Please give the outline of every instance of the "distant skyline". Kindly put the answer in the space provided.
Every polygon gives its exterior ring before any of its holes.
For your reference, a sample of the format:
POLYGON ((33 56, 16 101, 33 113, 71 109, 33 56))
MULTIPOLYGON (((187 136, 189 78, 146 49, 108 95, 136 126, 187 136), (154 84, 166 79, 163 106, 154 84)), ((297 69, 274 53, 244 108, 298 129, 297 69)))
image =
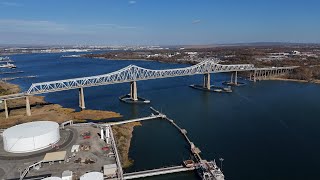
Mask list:
POLYGON ((0 0, 0 44, 61 45, 195 45, 264 42, 314 43, 320 43, 320 10, 320 1, 316 0, 96 0, 92 1, 84 0, 71 1, 61 0, 0 0))

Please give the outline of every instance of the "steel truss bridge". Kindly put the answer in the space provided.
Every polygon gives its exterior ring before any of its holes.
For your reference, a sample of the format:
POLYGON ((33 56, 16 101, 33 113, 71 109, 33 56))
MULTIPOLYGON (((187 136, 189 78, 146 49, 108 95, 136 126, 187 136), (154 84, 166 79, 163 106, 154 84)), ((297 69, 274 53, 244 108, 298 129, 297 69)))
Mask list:
POLYGON ((219 73, 224 72, 245 71, 254 70, 254 65, 250 64, 228 65, 224 65, 218 64, 213 61, 205 61, 198 64, 189 67, 183 68, 170 69, 160 70, 154 70, 148 69, 133 65, 130 65, 117 71, 111 73, 95 76, 86 77, 70 79, 54 81, 45 82, 32 84, 28 91, 25 93, 28 95, 33 95, 67 90, 76 89, 87 87, 99 86, 104 85, 129 82, 154 79, 175 77, 182 76, 189 76, 199 74, 219 73))
MULTIPOLYGON (((276 76, 290 72, 298 66, 286 67, 256 68, 251 64, 223 65, 212 60, 208 60, 189 67, 172 69, 156 70, 148 69, 133 65, 128 66, 119 70, 106 74, 95 76, 52 81, 37 83, 33 83, 27 91, 22 93, 0 96, 0 100, 4 101, 5 117, 9 118, 9 113, 7 105, 7 100, 13 99, 24 98, 26 99, 26 112, 27 116, 31 116, 31 111, 29 97, 30 96, 46 93, 62 91, 75 89, 79 89, 79 107, 85 110, 84 88, 98 86, 130 82, 130 92, 129 97, 123 96, 121 100, 132 103, 139 103, 139 99, 137 93, 137 81, 184 76, 198 75, 203 74, 204 76, 202 89, 206 90, 210 90, 210 74, 213 73, 234 72, 235 75, 233 84, 233 76, 231 76, 231 84, 237 85, 237 72, 242 71, 250 71, 250 77, 253 81, 260 80, 263 75, 264 79, 268 76, 276 76)), ((147 103, 151 101, 143 101, 147 103)))

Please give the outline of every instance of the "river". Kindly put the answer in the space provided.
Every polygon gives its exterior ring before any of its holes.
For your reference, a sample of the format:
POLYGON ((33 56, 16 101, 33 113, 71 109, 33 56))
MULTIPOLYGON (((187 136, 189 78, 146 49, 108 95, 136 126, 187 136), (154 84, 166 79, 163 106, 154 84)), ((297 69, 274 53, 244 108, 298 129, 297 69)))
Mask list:
MULTIPOLYGON (((247 82, 247 86, 235 87, 233 93, 227 94, 205 92, 189 88, 189 84, 201 84, 203 76, 191 76, 143 81, 138 81, 138 95, 151 100, 151 105, 132 105, 120 102, 117 97, 129 93, 129 83, 87 88, 85 88, 86 109, 110 110, 123 114, 125 119, 145 116, 150 114, 149 106, 152 106, 176 121, 178 125, 186 129, 191 140, 201 149, 203 158, 210 160, 216 159, 220 166, 219 158, 224 158, 223 165, 223 171, 227 179, 234 180, 281 180, 285 179, 296 180, 317 179, 320 166, 320 103, 320 85, 280 81, 247 82)), ((17 79, 10 82, 20 85, 23 90, 27 90, 31 83, 95 75, 111 72, 132 64, 151 69, 162 69, 184 67, 189 65, 163 63, 146 61, 121 61, 81 58, 60 58, 61 54, 28 54, 11 56, 19 70, 25 71, 20 76, 35 75, 39 77, 32 79, 17 79)), ((129 155, 134 161, 134 165, 124 171, 128 172, 174 165, 180 165, 183 160, 189 159, 190 155, 188 146, 181 135, 168 122, 160 120, 155 120, 147 122, 143 122, 143 126, 135 128, 129 155)), ((65 107, 78 108, 78 90, 60 92, 45 94, 47 101, 59 104, 65 107)), ((150 179, 198 179, 195 173, 182 173, 178 174, 149 178, 150 179)), ((230 78, 229 74, 213 74, 211 83, 218 84, 230 78)), ((0 75, 2 77, 19 76, 17 75, 0 75)))

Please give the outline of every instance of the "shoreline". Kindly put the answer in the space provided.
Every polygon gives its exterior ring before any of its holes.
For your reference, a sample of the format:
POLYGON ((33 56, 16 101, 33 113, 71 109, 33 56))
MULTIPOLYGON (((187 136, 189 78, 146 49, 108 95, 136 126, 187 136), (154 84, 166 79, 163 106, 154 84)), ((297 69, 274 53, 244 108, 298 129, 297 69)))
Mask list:
MULTIPOLYGON (((86 57, 89 58, 97 59, 108 60, 113 60, 118 61, 116 60, 122 61, 120 60, 135 61, 146 61, 155 62, 171 64, 178 64, 193 65, 196 63, 188 61, 180 62, 171 62, 158 60, 146 59, 133 59, 135 58, 130 59, 126 58, 122 59, 114 58, 96 57, 86 57)), ((279 78, 273 78, 263 79, 266 80, 285 81, 291 82, 308 83, 316 84, 320 84, 320 80, 318 80, 314 79, 310 81, 306 80, 293 79, 285 78, 277 77, 279 78)))
MULTIPOLYGON (((269 78, 264 80, 268 80, 283 81, 294 82, 301 83, 305 83, 316 84, 320 84, 320 80, 310 80, 312 81, 304 80, 295 79, 283 78, 269 78)), ((263 79, 262 81, 264 81, 263 79)))
POLYGON ((102 57, 98 57, 92 56, 94 57, 87 56, 85 56, 89 54, 85 54, 80 57, 95 59, 110 60, 118 61, 116 60, 123 61, 142 61, 157 62, 161 63, 176 64, 177 64, 194 65, 198 63, 200 62, 190 61, 170 61, 160 60, 152 59, 134 58, 136 57, 128 58, 110 58, 102 57))
POLYGON ((121 125, 116 125, 112 127, 116 141, 117 148, 119 152, 120 156, 120 160, 123 167, 123 168, 127 168, 133 165, 134 161, 134 160, 129 157, 129 153, 132 139, 133 135, 134 128, 137 126, 141 126, 143 125, 139 122, 132 122, 134 123, 130 123, 121 125))

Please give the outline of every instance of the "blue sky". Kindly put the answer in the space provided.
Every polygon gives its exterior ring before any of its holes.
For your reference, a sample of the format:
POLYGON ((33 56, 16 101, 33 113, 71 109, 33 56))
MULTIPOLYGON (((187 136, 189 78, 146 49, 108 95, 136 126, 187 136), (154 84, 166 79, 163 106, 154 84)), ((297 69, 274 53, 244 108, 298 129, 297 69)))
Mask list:
POLYGON ((320 0, 314 0, 0 0, 0 44, 64 44, 99 45, 151 45, 206 44, 256 42, 287 42, 310 43, 320 43, 320 0))

